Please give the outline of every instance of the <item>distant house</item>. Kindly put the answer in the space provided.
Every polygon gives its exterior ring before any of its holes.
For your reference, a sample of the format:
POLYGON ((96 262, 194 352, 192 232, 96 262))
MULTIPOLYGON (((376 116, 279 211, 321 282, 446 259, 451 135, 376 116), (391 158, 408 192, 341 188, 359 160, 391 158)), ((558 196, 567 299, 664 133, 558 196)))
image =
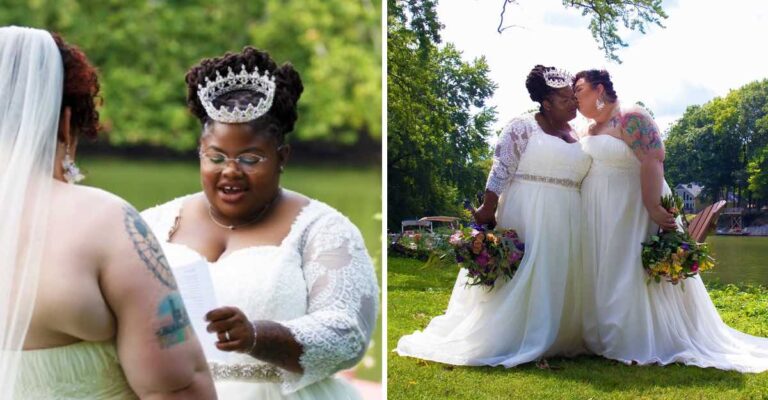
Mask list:
POLYGON ((704 187, 694 183, 690 183, 688 184, 680 184, 676 186, 675 191, 678 196, 682 198, 684 205, 684 212, 695 213, 701 208, 700 196, 704 187))

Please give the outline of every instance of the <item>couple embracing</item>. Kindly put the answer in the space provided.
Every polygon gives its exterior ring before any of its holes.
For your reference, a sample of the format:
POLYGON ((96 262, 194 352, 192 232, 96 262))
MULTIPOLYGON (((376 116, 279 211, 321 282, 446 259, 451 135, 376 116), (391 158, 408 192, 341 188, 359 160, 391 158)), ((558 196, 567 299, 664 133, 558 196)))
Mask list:
POLYGON ((433 319, 424 330, 402 337, 395 351, 401 355, 457 365, 511 367, 546 357, 594 354, 629 364, 662 364, 676 363, 744 372, 768 371, 768 339, 750 336, 728 327, 719 316, 699 276, 688 278, 684 289, 666 282, 648 284, 641 260, 641 244, 660 227, 667 230, 676 229, 676 220, 660 203, 661 196, 671 192, 663 176, 664 147, 657 126, 647 111, 639 106, 621 106, 607 70, 585 70, 572 77, 560 69, 538 65, 527 75, 526 86, 532 100, 540 104, 539 110, 512 119, 499 136, 482 206, 475 212, 475 221, 518 231, 525 245, 525 255, 513 278, 490 291, 477 286, 467 286, 467 270, 460 270, 446 313, 433 319), (569 123, 578 111, 591 122, 583 132, 576 133, 569 123))

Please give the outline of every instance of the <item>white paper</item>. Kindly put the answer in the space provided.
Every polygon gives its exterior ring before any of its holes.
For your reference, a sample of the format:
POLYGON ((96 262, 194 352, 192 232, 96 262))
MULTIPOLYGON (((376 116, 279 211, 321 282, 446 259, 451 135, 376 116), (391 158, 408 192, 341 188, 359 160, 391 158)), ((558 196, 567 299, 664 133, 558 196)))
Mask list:
POLYGON ((178 285, 179 291, 186 307, 191 323, 196 335, 202 346, 206 359, 210 361, 226 362, 230 354, 219 350, 214 346, 217 339, 216 335, 206 331, 207 322, 204 317, 211 310, 218 307, 218 303, 216 299, 208 264, 205 260, 198 260, 193 262, 177 266, 172 269, 178 285))

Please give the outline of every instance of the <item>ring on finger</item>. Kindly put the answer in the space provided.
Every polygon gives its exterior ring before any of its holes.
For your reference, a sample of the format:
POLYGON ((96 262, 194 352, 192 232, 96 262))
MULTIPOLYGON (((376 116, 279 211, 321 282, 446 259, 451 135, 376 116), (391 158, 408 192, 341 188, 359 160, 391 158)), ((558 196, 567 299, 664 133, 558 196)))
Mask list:
POLYGON ((228 329, 226 332, 225 330, 225 335, 224 335, 227 342, 231 341, 231 339, 230 334, 228 329))

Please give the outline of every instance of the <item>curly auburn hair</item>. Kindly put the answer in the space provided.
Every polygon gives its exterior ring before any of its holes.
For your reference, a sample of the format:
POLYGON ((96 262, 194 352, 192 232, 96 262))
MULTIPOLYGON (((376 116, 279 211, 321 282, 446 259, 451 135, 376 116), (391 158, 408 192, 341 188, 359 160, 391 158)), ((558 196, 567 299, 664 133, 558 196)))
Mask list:
MULTIPOLYGON (((279 67, 267 52, 259 50, 247 45, 240 53, 227 53, 221 57, 202 59, 198 65, 192 67, 187 73, 185 78, 188 90, 187 99, 188 108, 200 121, 204 128, 211 121, 198 97, 198 85, 204 86, 206 78, 214 81, 217 70, 221 75, 225 75, 230 67, 236 73, 241 70, 241 66, 245 65, 247 71, 252 71, 257 68, 261 71, 268 71, 275 79, 275 92, 272 105, 268 112, 249 123, 256 130, 266 125, 271 133, 282 143, 286 134, 292 131, 298 116, 297 103, 304 89, 301 79, 298 73, 290 63, 286 63, 279 67)), ((231 110, 233 107, 246 108, 248 104, 256 104, 262 95, 253 91, 241 90, 224 94, 215 99, 214 106, 218 108, 224 105, 231 110)))
POLYGON ((615 102, 617 99, 617 95, 615 91, 608 71, 604 70, 591 69, 578 72, 573 79, 573 87, 579 79, 584 78, 586 82, 588 82, 593 89, 599 84, 603 85, 606 98, 609 102, 615 102))
POLYGON ((58 33, 50 32, 59 49, 62 59, 64 70, 62 106, 62 110, 66 107, 71 107, 71 118, 70 125, 74 132, 91 139, 96 137, 100 128, 99 121, 99 114, 96 109, 98 98, 100 104, 99 92, 100 88, 96 69, 89 61, 85 54, 76 46, 66 43, 58 33))

